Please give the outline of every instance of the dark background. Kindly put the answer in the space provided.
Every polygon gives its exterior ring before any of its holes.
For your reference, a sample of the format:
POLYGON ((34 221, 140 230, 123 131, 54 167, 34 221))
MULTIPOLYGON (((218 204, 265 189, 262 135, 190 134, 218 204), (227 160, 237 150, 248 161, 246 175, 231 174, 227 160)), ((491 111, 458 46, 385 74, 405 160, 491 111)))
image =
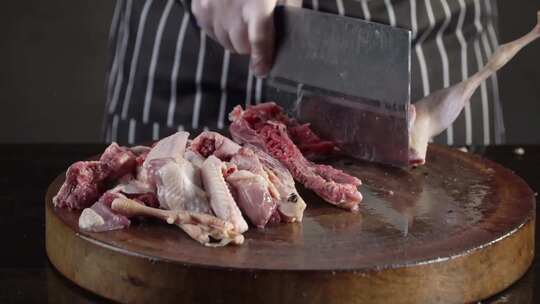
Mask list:
MULTIPOLYGON (((0 142, 96 142, 100 140, 103 105, 108 33, 114 4, 113 0, 47 0, 5 1, 0 10, 0 128, 0 142)), ((512 144, 540 143, 540 51, 540 41, 537 41, 521 53, 506 67, 499 72, 499 83, 508 137, 513 139, 512 144)), ((500 41, 505 42, 516 38, 531 29, 536 20, 534 12, 540 9, 539 0, 504 1, 499 0, 499 16, 500 41)))

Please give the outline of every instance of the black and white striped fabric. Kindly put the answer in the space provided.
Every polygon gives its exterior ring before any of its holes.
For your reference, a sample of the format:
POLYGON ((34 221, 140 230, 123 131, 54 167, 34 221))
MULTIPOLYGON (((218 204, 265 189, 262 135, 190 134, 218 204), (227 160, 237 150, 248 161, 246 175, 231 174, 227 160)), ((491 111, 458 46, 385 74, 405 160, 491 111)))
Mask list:
MULTIPOLYGON (((263 80, 254 77, 249 71, 248 58, 229 53, 198 29, 189 11, 177 0, 117 0, 110 33, 111 57, 107 82, 107 98, 104 134, 106 140, 129 144, 153 140, 182 129, 224 129, 227 124, 227 115, 236 104, 248 105, 265 101, 267 90, 263 80)), ((458 82, 477 72, 497 47, 497 8, 494 0, 305 0, 304 7, 406 28, 412 30, 412 101, 417 100, 430 93, 458 82)), ((504 129, 501 103, 499 99, 497 77, 493 76, 480 87, 453 126, 436 138, 436 142, 452 145, 483 145, 504 143, 504 129)))

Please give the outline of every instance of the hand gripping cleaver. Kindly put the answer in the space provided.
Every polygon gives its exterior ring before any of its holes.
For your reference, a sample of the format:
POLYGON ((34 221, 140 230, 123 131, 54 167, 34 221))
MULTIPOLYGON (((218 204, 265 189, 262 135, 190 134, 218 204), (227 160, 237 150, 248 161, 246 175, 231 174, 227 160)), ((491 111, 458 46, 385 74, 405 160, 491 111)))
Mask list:
POLYGON ((276 53, 273 66, 269 74, 268 84, 276 89, 297 93, 297 100, 292 115, 302 122, 308 122, 313 130, 324 139, 333 140, 344 153, 356 158, 402 167, 408 165, 410 86, 410 55, 411 35, 409 30, 402 29, 363 20, 294 7, 278 6, 275 11, 276 41, 276 53))

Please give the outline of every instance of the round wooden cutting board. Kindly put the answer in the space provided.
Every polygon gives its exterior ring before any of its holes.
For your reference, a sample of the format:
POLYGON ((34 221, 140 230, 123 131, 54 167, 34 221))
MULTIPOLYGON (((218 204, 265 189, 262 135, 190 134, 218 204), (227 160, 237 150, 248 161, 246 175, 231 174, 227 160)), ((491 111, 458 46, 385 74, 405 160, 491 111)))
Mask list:
POLYGON ((262 230, 251 228, 245 235, 246 241, 243 245, 220 248, 206 248, 191 240, 177 227, 152 221, 135 223, 129 229, 102 233, 86 233, 78 230, 78 212, 54 208, 51 201, 64 179, 62 174, 51 184, 46 197, 46 249, 51 262, 65 276, 84 288, 110 299, 131 303, 375 303, 463 303, 483 299, 507 287, 521 276, 532 262, 534 252, 535 202, 533 193, 523 180, 501 166, 473 155, 438 146, 430 146, 426 167, 404 170, 344 159, 332 161, 334 165, 361 178, 365 184, 361 188, 364 198, 359 213, 352 213, 327 205, 309 191, 301 191, 308 206, 302 223, 272 226, 262 230))

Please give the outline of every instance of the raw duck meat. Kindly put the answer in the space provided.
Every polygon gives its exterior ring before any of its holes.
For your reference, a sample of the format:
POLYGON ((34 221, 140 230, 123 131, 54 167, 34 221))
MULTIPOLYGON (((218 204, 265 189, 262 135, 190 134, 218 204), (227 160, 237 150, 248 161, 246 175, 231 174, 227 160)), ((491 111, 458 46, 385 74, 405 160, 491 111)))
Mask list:
POLYGON ((135 200, 140 202, 148 206, 153 207, 159 207, 159 202, 154 190, 150 186, 149 184, 140 181, 128 176, 124 176, 119 180, 119 184, 108 192, 119 193, 127 198, 135 200))
POLYGON ((134 172, 136 168, 135 154, 123 147, 118 146, 116 143, 112 143, 102 154, 99 161, 83 161, 72 164, 68 169, 66 173, 66 179, 58 193, 53 199, 54 206, 59 207, 67 207, 71 209, 82 209, 88 207, 98 200, 106 189, 108 184, 125 175, 134 172))
POLYGON ((80 161, 71 165, 66 172, 66 178, 58 193, 53 199, 53 203, 55 207, 75 209, 82 209, 88 207, 98 200, 105 189, 105 181, 108 176, 109 170, 101 161, 80 161))
POLYGON ((274 107, 265 107, 259 106, 249 107, 245 111, 239 106, 235 107, 229 116, 231 123, 229 130, 234 140, 241 143, 254 145, 278 160, 289 170, 294 178, 308 188, 312 190, 326 201, 339 207, 353 211, 358 210, 358 205, 363 198, 357 188, 361 184, 360 180, 341 171, 330 167, 317 165, 307 160, 298 148, 292 141, 287 132, 287 126, 282 122, 275 120, 266 120, 269 115, 264 111, 268 108, 275 112, 274 107))
POLYGON ((130 225, 130 220, 124 215, 115 213, 111 209, 111 204, 114 199, 121 198, 125 198, 122 194, 113 192, 106 192, 101 197, 101 198, 90 207, 83 210, 79 218, 79 228, 86 231, 99 232, 122 229, 130 225))
POLYGON ((132 172, 136 169, 136 155, 128 149, 124 148, 113 142, 106 149, 102 154, 99 161, 106 165, 108 169, 108 174, 107 179, 112 181, 123 176, 132 172))
POLYGON ((183 157, 189 136, 188 132, 181 131, 160 140, 155 144, 149 152, 145 159, 145 163, 146 163, 154 159, 169 158, 177 159, 183 157))
MULTIPOLYGON (((187 132, 179 132, 175 134, 157 142, 145 159, 139 174, 139 178, 154 188, 158 198, 160 208, 174 211, 191 212, 195 212, 198 214, 206 214, 213 217, 212 211, 206 194, 202 187, 200 171, 204 158, 196 153, 190 152, 192 159, 199 161, 196 166, 183 157, 189 141, 187 132)), ((204 244, 209 244, 209 228, 196 223, 177 223, 190 237, 204 244)), ((230 242, 230 240, 221 243, 224 244, 230 242)))
MULTIPOLYGON (((309 123, 300 124, 294 119, 287 116, 281 107, 274 102, 265 102, 251 107, 253 117, 246 119, 250 120, 263 122, 271 120, 285 124, 289 136, 305 157, 309 159, 316 158, 333 154, 338 151, 337 145, 331 141, 323 140, 311 130, 309 123)), ((246 115, 250 115, 250 113, 246 113, 246 115)))
MULTIPOLYGON (((305 203, 298 193, 295 187, 294 181, 288 170, 278 161, 254 146, 242 147, 231 159, 231 163, 235 164, 239 170, 246 170, 264 178, 273 201, 277 204, 277 208, 278 214, 274 213, 272 217, 267 220, 275 224, 281 221, 288 222, 298 222, 302 220, 303 214, 306 207, 305 203)), ((240 208, 246 213, 242 208, 241 202, 239 201, 240 208)), ((260 206, 253 203, 252 206, 260 206)), ((263 204, 261 207, 268 206, 263 204)), ((227 182, 231 183, 228 179, 227 182)))
POLYGON ((301 222, 306 205, 296 190, 293 177, 286 166, 296 169, 293 173, 299 176, 301 181, 322 193, 326 199, 346 208, 352 197, 359 202, 359 198, 348 192, 347 185, 359 185, 359 180, 329 166, 314 164, 304 158, 289 136, 305 146, 322 147, 330 145, 313 134, 307 125, 300 125, 289 119, 275 106, 268 106, 267 121, 258 120, 254 123, 242 118, 234 122, 238 130, 253 138, 244 141, 245 147, 216 132, 203 132, 190 142, 188 132, 179 132, 157 142, 151 147, 139 146, 128 148, 113 143, 103 153, 98 161, 86 161, 74 163, 67 171, 65 182, 54 199, 55 206, 83 210, 79 219, 79 228, 85 231, 100 232, 125 228, 130 225, 130 218, 137 215, 159 218, 184 230, 191 238, 207 246, 221 246, 229 243, 240 244, 245 240, 241 234, 249 229, 243 214, 257 227, 265 227, 268 223, 291 222, 301 222), (313 185, 313 181, 319 181, 321 185, 313 185), (314 175, 318 180, 313 179, 310 175, 314 175), (292 130, 287 133, 287 126, 292 130))
POLYGON ((151 207, 158 207, 159 203, 155 193, 144 184, 134 179, 129 174, 119 179, 122 183, 107 191, 90 207, 83 210, 79 218, 79 228, 86 231, 99 232, 122 229, 130 225, 130 221, 126 216, 117 213, 111 210, 111 204, 114 199, 119 198, 123 198, 130 199, 144 205, 151 207))
POLYGON ((225 181, 222 170, 226 169, 224 163, 214 155, 210 155, 204 162, 201 169, 201 174, 205 190, 209 196, 211 208, 217 217, 221 219, 232 223, 237 232, 242 233, 248 230, 248 226, 230 192, 228 186, 225 181))
POLYGON ((198 153, 205 158, 211 155, 213 155, 222 160, 227 161, 241 148, 240 145, 228 138, 216 132, 205 131, 203 132, 193 140, 190 146, 190 150, 198 153))
POLYGON ((264 228, 276 210, 277 205, 270 194, 267 180, 263 177, 246 170, 237 170, 226 177, 227 184, 231 185, 235 200, 243 213, 245 214, 252 224, 260 228, 264 228))
POLYGON ((416 103, 410 107, 409 163, 414 166, 425 164, 427 148, 430 139, 439 134, 450 126, 457 118, 465 105, 470 102, 470 98, 483 81, 490 77, 498 70, 511 60, 519 51, 530 43, 540 37, 540 10, 537 13, 537 24, 530 32, 520 38, 508 43, 501 45, 492 55, 485 66, 479 71, 467 79, 450 87, 434 92, 416 103))
POLYGON ((255 146, 247 145, 257 156, 264 169, 269 181, 275 190, 270 192, 278 203, 279 219, 285 222, 301 222, 306 205, 305 201, 301 197, 296 189, 294 180, 291 174, 287 168, 277 160, 255 146))
POLYGON ((238 150, 236 154, 231 157, 230 162, 236 166, 240 170, 246 170, 259 175, 267 179, 267 175, 262 164, 259 159, 257 155, 249 148, 243 147, 238 150))
POLYGON ((152 174, 149 170, 149 164, 152 160, 172 158, 174 160, 182 159, 185 151, 189 136, 188 132, 181 131, 162 139, 155 143, 151 150, 139 156, 138 163, 142 163, 137 170, 137 179, 153 186, 153 181, 151 180, 152 174))
POLYGON ((276 198, 279 197, 279 192, 270 180, 268 174, 265 169, 259 158, 252 149, 243 147, 232 157, 230 163, 234 164, 238 170, 246 170, 251 172, 264 178, 268 184, 268 189, 271 195, 276 198))
POLYGON ((129 199, 119 198, 112 201, 111 208, 114 212, 125 215, 127 217, 138 216, 142 216, 158 218, 170 224, 174 224, 180 227, 194 239, 200 243, 207 246, 223 246, 229 243, 236 244, 242 244, 244 240, 243 235, 237 232, 232 223, 222 220, 214 216, 206 214, 179 210, 164 210, 148 207, 129 199), (215 242, 212 240, 218 240, 219 242, 215 242))
POLYGON ((189 149, 185 152, 184 157, 184 158, 190 162, 195 167, 200 169, 205 159, 204 157, 197 152, 195 152, 190 149, 189 149))
POLYGON ((192 212, 205 213, 211 214, 211 210, 206 193, 202 188, 201 179, 199 170, 186 160, 182 158, 177 161, 171 159, 167 159, 163 162, 160 160, 152 160, 149 165, 156 165, 160 168, 154 171, 153 179, 156 185, 158 198, 161 209, 178 210, 183 210, 192 212), (161 161, 157 164, 155 163, 161 161))

